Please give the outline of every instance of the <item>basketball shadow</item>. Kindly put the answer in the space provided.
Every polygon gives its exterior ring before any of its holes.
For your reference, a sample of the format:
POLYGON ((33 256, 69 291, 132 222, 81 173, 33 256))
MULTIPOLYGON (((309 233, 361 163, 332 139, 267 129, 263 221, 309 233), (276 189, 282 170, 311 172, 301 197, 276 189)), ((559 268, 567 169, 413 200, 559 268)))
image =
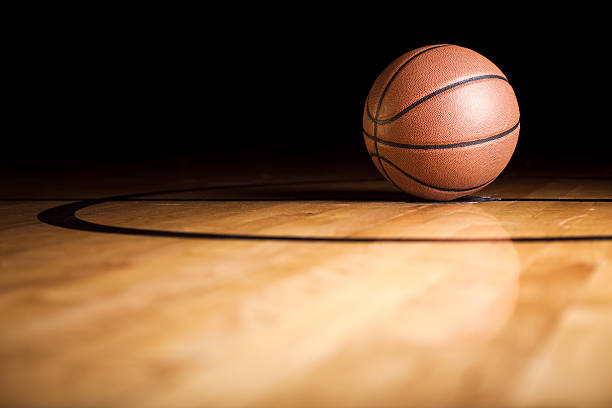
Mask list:
POLYGON ((310 202, 396 202, 422 204, 435 203, 470 203, 497 200, 493 198, 480 196, 466 196, 450 201, 433 201, 413 196, 401 191, 396 190, 383 181, 382 182, 370 183, 372 187, 354 186, 356 188, 336 187, 322 183, 320 185, 295 187, 286 185, 270 186, 265 188, 249 187, 238 187, 234 189, 213 190, 203 189, 176 194, 176 192, 156 193, 153 198, 145 194, 127 199, 131 201, 220 201, 235 202, 240 201, 245 202, 254 201, 284 201, 289 202, 293 201, 310 202))

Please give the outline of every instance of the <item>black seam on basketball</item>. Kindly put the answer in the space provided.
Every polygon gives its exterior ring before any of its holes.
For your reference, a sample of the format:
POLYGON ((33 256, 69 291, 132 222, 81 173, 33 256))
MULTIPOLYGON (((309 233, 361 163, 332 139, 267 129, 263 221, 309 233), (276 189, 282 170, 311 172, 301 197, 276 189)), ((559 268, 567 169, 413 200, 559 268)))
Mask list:
MULTIPOLYGON (((377 120, 384 97, 394 79, 405 66, 417 57, 422 54, 429 51, 434 49, 444 47, 449 45, 445 44, 431 47, 421 51, 412 56, 399 67, 393 74, 387 83, 381 94, 380 98, 378 102, 375 114, 375 117, 377 120)), ((378 143, 374 140, 376 155, 379 159, 379 163, 384 175, 396 188, 401 189, 392 179, 388 174, 381 159, 379 155, 378 143)), ((377 121, 374 119, 373 132, 374 137, 376 137, 377 129, 377 121)), ((368 101, 366 99, 366 109, 369 115, 368 101)))
MULTIPOLYGON (((420 55, 431 50, 438 48, 444 47, 451 46, 451 44, 444 44, 440 45, 437 45, 426 49, 419 52, 412 56, 398 67, 398 69, 394 72, 389 81, 381 93, 381 96, 379 100, 379 104, 377 107, 378 110, 381 102, 388 89, 395 78, 404 67, 414 59, 420 55)), ((370 114, 369 105, 369 94, 366 99, 366 110, 370 118, 374 117, 370 114)))
POLYGON ((463 142, 435 145, 419 145, 400 143, 385 140, 371 135, 364 129, 363 130, 364 135, 378 143, 400 148, 409 149, 427 150, 444 149, 456 148, 485 143, 494 140, 499 139, 512 133, 519 127, 521 121, 517 121, 517 123, 509 129, 498 134, 486 138, 463 142))
MULTIPOLYGON (((384 167, 384 164, 378 159, 378 155, 375 153, 370 151, 366 144, 367 151, 371 158, 373 163, 377 169, 376 162, 378 161, 380 169, 381 175, 395 187, 399 190, 403 191, 391 178, 384 167)), ((373 144, 376 144, 375 140, 373 144)), ((375 150, 378 151, 378 149, 375 150)))
MULTIPOLYGON (((412 180, 427 187, 437 190, 441 191, 450 192, 465 192, 470 191, 481 188, 493 181, 495 178, 492 179, 480 185, 468 188, 462 189, 456 189, 440 187, 429 184, 411 175, 392 162, 388 159, 379 155, 378 154, 378 159, 386 162, 395 168, 403 174, 412 180)), ((376 155, 372 153, 369 155, 373 156, 376 155)))
POLYGON ((385 168, 383 163, 379 157, 379 162, 384 173, 385 178, 390 182, 391 182, 393 186, 397 188, 398 190, 403 191, 403 189, 397 185, 398 184, 394 181, 385 168))
POLYGON ((437 90, 419 99, 392 117, 387 119, 378 119, 378 115, 373 118, 366 105, 366 110, 369 118, 376 124, 380 124, 382 125, 391 123, 398 119, 417 106, 441 93, 462 85, 472 82, 487 79, 499 79, 508 82, 508 81, 505 77, 498 75, 488 74, 468 78, 451 84, 437 90))
MULTIPOLYGON (((384 169, 381 167, 383 177, 401 191, 401 188, 394 183, 390 178, 384 169)), ((375 154, 368 151, 372 160, 373 164, 378 168, 376 165, 376 162, 378 161, 380 164, 380 160, 377 160, 378 159, 375 154)))

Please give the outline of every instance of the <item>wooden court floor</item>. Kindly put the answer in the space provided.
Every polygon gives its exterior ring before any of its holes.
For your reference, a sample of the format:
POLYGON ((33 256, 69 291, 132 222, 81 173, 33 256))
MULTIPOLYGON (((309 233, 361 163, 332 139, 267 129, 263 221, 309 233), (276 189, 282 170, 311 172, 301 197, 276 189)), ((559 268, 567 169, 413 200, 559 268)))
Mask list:
POLYGON ((0 407, 267 407, 278 406, 383 407, 612 407, 612 175, 505 174, 476 196, 452 203, 432 203, 415 200, 398 192, 373 171, 350 172, 345 170, 245 173, 180 169, 171 174, 160 170, 59 176, 51 180, 28 177, 7 184, 0 197, 0 407))

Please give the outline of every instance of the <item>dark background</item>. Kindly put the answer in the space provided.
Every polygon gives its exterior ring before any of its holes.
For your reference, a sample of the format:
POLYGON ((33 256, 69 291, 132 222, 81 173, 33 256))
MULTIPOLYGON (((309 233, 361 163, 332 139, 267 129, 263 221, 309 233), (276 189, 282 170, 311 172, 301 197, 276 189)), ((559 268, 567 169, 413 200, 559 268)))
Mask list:
POLYGON ((16 171, 33 172, 152 161, 226 161, 325 156, 369 161, 361 135, 363 104, 374 79, 387 64, 409 50, 429 44, 450 43, 471 48, 493 61, 507 76, 515 90, 521 111, 521 134, 512 164, 554 161, 570 167, 609 162, 609 132, 604 124, 610 115, 606 23, 598 20, 596 10, 573 10, 564 15, 518 10, 467 10, 466 17, 449 9, 412 12, 365 10, 362 16, 328 10, 245 10, 235 4, 235 10, 69 10, 53 10, 53 19, 38 12, 36 21, 14 29, 9 39, 12 54, 8 60, 9 109, 2 163, 16 171))

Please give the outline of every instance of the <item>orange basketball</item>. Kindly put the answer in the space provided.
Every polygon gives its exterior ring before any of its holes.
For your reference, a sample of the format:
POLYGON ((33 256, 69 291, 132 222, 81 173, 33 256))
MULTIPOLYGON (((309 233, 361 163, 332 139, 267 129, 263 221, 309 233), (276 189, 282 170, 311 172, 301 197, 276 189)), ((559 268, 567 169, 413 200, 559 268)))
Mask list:
POLYGON ((377 78, 368 95, 363 118, 363 133, 367 149, 376 167, 395 186, 412 195, 433 200, 449 200, 473 193, 485 187, 498 176, 510 160, 517 142, 520 128, 518 104, 513 90, 504 74, 488 59, 469 49, 453 45, 444 44, 424 47, 408 52, 391 63, 377 78))

